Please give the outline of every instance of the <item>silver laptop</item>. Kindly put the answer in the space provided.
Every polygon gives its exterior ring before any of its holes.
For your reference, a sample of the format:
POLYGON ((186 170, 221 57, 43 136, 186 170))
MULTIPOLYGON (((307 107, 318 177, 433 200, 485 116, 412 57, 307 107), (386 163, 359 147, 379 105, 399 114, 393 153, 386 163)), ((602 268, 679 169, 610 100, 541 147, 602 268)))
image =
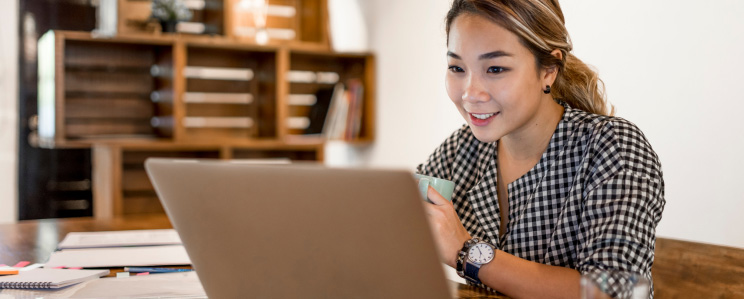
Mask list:
POLYGON ((450 293, 423 210, 422 201, 410 173, 404 171, 331 169, 315 165, 260 165, 223 161, 147 159, 145 168, 174 227, 178 232, 208 297, 213 298, 450 298, 450 293))

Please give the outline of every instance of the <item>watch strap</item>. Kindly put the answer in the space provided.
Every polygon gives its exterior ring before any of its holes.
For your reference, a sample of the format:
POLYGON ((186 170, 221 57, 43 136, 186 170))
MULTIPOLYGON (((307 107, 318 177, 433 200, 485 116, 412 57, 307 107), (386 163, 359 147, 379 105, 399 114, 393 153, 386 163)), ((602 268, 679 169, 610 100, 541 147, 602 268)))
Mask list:
POLYGON ((459 276, 464 278, 465 277, 464 268, 465 261, 467 257, 469 249, 471 247, 479 242, 479 238, 472 238, 472 239, 465 241, 462 248, 458 254, 456 261, 456 271, 459 276))
POLYGON ((469 262, 466 262, 464 266, 464 278, 469 281, 475 284, 480 284, 481 282, 478 276, 480 268, 480 265, 469 262))

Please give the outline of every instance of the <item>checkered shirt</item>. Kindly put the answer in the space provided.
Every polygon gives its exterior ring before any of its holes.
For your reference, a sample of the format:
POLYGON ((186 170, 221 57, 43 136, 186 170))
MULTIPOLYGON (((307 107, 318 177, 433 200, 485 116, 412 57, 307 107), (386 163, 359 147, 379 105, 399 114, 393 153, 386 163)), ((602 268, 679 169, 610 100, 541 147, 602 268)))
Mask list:
POLYGON ((480 142, 466 125, 456 131, 438 147, 425 163, 418 166, 417 173, 453 180, 456 185, 452 200, 455 208, 464 226, 472 236, 487 240, 501 250, 530 261, 575 269, 584 275, 604 270, 617 270, 641 273, 650 280, 655 246, 655 228, 660 220, 664 206, 664 184, 659 159, 642 133, 635 125, 621 118, 597 115, 574 109, 559 101, 566 110, 538 164, 508 186, 509 216, 507 228, 501 227, 497 190, 497 141, 489 143, 480 142), (501 230, 507 230, 503 237, 499 238, 501 230))

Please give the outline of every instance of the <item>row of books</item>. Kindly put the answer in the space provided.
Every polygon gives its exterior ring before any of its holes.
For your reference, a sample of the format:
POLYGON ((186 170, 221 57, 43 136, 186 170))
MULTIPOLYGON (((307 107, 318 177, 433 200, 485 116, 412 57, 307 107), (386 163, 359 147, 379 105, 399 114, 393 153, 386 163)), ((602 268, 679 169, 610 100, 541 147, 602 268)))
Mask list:
POLYGON ((320 89, 316 94, 316 102, 311 108, 308 116, 309 120, 309 124, 305 130, 303 135, 320 135, 327 139, 336 140, 352 140, 359 137, 361 132, 363 109, 363 98, 364 90, 362 82, 359 80, 353 79, 346 82, 346 84, 340 83, 336 84, 333 89, 320 89))

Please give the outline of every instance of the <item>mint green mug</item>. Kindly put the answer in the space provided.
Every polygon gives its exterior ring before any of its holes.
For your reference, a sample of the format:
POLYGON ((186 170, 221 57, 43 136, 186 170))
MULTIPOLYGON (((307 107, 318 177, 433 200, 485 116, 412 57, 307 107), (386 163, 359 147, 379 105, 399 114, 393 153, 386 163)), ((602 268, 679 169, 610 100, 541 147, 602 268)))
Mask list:
POLYGON ((454 182, 440 178, 418 174, 414 174, 414 176, 418 181, 418 185, 420 193, 423 199, 430 203, 432 203, 428 198, 427 194, 429 185, 433 188, 447 200, 451 201, 455 186, 454 182))

